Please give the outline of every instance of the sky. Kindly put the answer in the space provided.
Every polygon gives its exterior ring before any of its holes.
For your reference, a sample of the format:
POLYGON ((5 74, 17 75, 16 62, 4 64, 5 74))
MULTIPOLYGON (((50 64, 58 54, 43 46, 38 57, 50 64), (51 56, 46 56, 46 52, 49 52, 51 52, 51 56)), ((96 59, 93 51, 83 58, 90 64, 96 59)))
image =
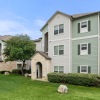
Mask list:
POLYGON ((27 34, 32 39, 36 39, 42 36, 42 32, 41 34, 40 30, 42 27, 46 22, 57 10, 65 13, 68 14, 73 15, 71 14, 76 14, 90 12, 100 11, 100 0, 0 0, 0 35, 12 35, 23 34, 27 34))

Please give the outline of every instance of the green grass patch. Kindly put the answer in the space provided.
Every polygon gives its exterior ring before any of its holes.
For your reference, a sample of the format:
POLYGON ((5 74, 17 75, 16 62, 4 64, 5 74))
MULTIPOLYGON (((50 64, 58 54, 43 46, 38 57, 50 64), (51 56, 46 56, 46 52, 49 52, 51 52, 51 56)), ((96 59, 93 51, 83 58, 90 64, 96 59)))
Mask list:
POLYGON ((100 88, 91 87, 87 87, 71 85, 67 85, 69 89, 69 92, 66 94, 61 94, 57 92, 57 89, 60 84, 58 83, 53 83, 38 81, 33 81, 29 78, 28 78, 21 76, 17 75, 13 75, 5 76, 0 74, 0 100, 99 100, 100 98, 100 88))

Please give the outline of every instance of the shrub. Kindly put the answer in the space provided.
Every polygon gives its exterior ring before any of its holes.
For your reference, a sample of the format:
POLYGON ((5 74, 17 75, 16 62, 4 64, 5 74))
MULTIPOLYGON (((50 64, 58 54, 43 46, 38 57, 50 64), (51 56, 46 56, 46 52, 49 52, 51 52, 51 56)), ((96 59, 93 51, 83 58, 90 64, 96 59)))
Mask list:
POLYGON ((92 74, 88 74, 74 73, 69 73, 68 75, 67 73, 66 83, 72 84, 75 85, 90 86, 96 86, 97 76, 99 75, 92 74))
POLYGON ((90 86, 100 86, 100 76, 99 76, 95 74, 88 74, 74 73, 65 74, 63 73, 49 73, 48 76, 48 81, 58 83, 66 83, 75 85, 90 86))
POLYGON ((30 69, 26 71, 28 74, 31 74, 31 69, 30 69))
POLYGON ((48 81, 56 83, 65 83, 67 76, 67 74, 62 73, 58 73, 52 72, 54 73, 49 73, 48 76, 48 81))
MULTIPOLYGON (((12 72, 14 74, 22 74, 20 69, 13 69, 12 72)), ((27 70, 25 69, 23 69, 24 74, 27 73, 27 70)))
POLYGON ((4 74, 5 72, 9 72, 10 74, 10 71, 8 71, 2 70, 4 71, 0 71, 0 74, 4 74))
POLYGON ((12 72, 14 74, 21 74, 21 70, 19 69, 13 69, 12 72))

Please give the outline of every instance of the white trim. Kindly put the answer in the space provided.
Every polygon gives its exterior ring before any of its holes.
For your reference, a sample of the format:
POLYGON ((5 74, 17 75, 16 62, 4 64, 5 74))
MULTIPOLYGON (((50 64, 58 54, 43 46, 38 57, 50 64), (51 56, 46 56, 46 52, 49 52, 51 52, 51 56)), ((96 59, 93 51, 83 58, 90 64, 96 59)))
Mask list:
MULTIPOLYGON (((56 25, 53 27, 58 26, 58 34, 55 34, 53 33, 54 36, 57 36, 61 34, 64 34, 64 24, 58 24, 60 25, 56 25), (61 33, 59 33, 59 26, 62 25, 63 25, 63 32, 61 33)), ((55 28, 54 27, 54 29, 55 29, 55 28)))
POLYGON ((48 41, 51 42, 60 41, 65 40, 69 40, 71 38, 62 38, 62 39, 50 40, 48 41))
POLYGON ((93 35, 91 36, 87 36, 75 38, 72 38, 72 40, 79 40, 84 39, 95 38, 99 36, 97 35, 93 35))
POLYGON ((63 74, 65 72, 64 67, 65 66, 60 65, 58 66, 53 66, 53 72, 55 72, 54 67, 59 67, 57 68, 57 72, 58 74, 60 70, 58 69, 61 67, 63 67, 63 74))
POLYGON ((61 45, 57 45, 53 46, 53 56, 62 56, 65 54, 65 45, 63 44, 59 44, 61 45), (59 46, 64 46, 64 54, 60 55, 59 52, 59 46), (57 46, 58 46, 58 54, 56 55, 54 53, 54 47, 57 46))
POLYGON ((86 21, 81 21, 80 24, 80 33, 82 33, 88 32, 88 24, 88 20, 84 20, 86 21), (87 28, 86 26, 87 30, 87 31, 83 32, 81 32, 82 30, 81 26, 82 22, 86 22, 87 24, 87 28))
POLYGON ((89 43, 80 43, 80 55, 88 55, 88 45, 89 43), (86 44, 87 46, 87 54, 81 54, 81 50, 82 52, 81 47, 83 44, 86 44))
POLYGON ((70 37, 69 42, 69 73, 73 72, 71 70, 71 62, 72 64, 71 59, 71 54, 72 53, 71 49, 72 51, 71 46, 72 46, 71 43, 71 28, 70 24, 71 26, 71 21, 69 19, 69 39, 70 37))
POLYGON ((80 65, 80 73, 88 73, 88 65, 80 65), (87 68, 87 72, 81 72, 81 68, 82 66, 86 66, 87 68))
POLYGON ((99 23, 100 19, 99 21, 99 13, 98 16, 98 74, 99 76, 99 72, 100 68, 99 70, 100 65, 99 67, 100 63, 99 61, 100 59, 99 60, 100 53, 99 48, 100 48, 99 44, 100 46, 99 39, 99 33, 100 29, 99 31, 100 24, 99 26, 100 21, 99 23))

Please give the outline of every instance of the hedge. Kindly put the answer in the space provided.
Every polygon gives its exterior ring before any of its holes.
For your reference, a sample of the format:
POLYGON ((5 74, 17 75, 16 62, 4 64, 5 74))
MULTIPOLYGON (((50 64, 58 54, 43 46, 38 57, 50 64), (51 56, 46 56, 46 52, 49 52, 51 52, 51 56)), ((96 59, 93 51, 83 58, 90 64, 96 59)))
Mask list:
MULTIPOLYGON (((20 69, 13 69, 12 72, 14 74, 22 74, 20 69)), ((23 69, 24 74, 27 73, 29 73, 30 75, 31 71, 29 70, 23 69)))
POLYGON ((2 70, 4 71, 0 71, 0 74, 4 74, 5 72, 9 72, 10 74, 10 71, 2 70))
POLYGON ((48 76, 48 80, 49 82, 60 83, 66 83, 75 85, 90 86, 100 86, 100 76, 99 76, 95 74, 88 74, 74 73, 65 74, 63 73, 49 73, 48 76))

